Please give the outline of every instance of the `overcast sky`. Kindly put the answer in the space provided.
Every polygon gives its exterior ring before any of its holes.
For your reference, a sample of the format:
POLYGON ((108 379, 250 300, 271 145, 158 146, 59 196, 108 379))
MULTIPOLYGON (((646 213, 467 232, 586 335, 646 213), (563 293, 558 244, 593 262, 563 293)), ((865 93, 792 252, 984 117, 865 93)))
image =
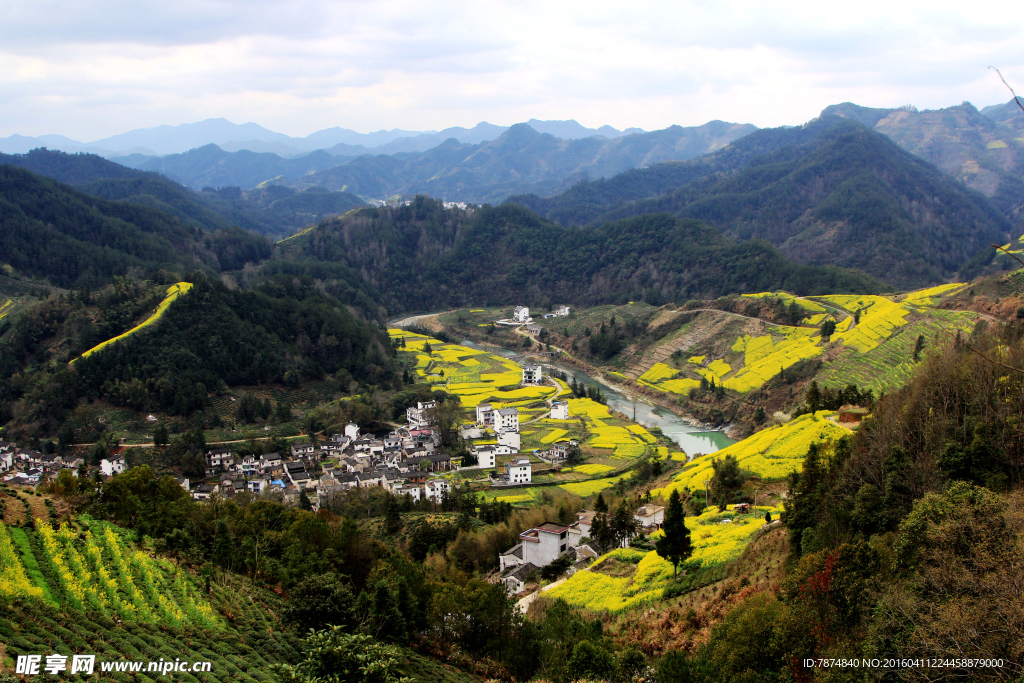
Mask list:
POLYGON ((363 132, 395 127, 422 131, 485 121, 505 125, 529 119, 575 119, 587 126, 662 128, 672 124, 698 125, 714 118, 763 126, 803 123, 829 104, 848 101, 870 106, 941 108, 969 100, 978 107, 1010 100, 1009 93, 988 66, 995 65, 1024 95, 1024 2, 820 2, 636 1, 611 3, 557 1, 471 2, 278 0, 148 2, 144 0, 4 0, 0 5, 0 136, 57 133, 86 142, 136 128, 224 117, 237 123, 252 122, 294 136, 337 125, 363 132))

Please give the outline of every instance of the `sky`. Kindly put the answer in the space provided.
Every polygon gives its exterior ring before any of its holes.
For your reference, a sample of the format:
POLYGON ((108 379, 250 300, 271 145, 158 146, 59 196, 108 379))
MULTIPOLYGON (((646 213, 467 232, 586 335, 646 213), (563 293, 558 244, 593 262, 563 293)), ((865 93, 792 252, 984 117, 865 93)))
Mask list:
POLYGON ((335 126, 367 132, 383 129, 436 130, 486 121, 503 126, 530 119, 575 119, 585 125, 659 129, 672 125, 698 125, 714 119, 768 126, 803 124, 830 104, 851 101, 865 106, 941 108, 969 101, 979 108, 1012 98, 989 65, 997 66, 1017 92, 1024 95, 1024 2, 744 2, 692 0, 615 2, 450 0, 442 3, 405 0, 182 0, 154 2, 147 0, 4 0, 0 5, 0 136, 56 133, 87 142, 133 129, 222 117, 237 123, 253 122, 294 137, 335 126))

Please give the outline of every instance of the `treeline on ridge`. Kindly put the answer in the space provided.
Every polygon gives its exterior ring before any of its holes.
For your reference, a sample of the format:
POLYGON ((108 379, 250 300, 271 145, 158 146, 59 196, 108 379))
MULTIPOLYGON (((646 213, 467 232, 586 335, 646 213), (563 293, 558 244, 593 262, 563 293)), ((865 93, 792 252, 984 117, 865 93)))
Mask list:
POLYGON ((509 304, 524 300, 570 301, 579 306, 642 300, 655 305, 697 298, 713 298, 726 293, 784 289, 802 294, 837 292, 875 293, 883 290, 883 282, 859 272, 828 266, 806 266, 790 261, 770 245, 757 240, 736 242, 697 220, 680 220, 666 214, 646 215, 586 230, 562 228, 517 205, 486 206, 471 211, 445 210, 441 202, 420 195, 408 206, 361 210, 319 225, 316 230, 281 245, 275 260, 291 261, 290 267, 311 271, 340 263, 363 272, 363 277, 380 292, 389 313, 471 303, 509 304))

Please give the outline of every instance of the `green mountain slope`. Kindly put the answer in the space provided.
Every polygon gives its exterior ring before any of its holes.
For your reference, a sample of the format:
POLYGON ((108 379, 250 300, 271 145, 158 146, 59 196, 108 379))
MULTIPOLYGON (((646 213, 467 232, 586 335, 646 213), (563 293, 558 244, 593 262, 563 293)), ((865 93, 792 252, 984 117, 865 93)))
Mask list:
POLYGON ((220 281, 196 276, 193 287, 169 304, 156 321, 84 358, 85 352, 140 325, 154 314, 167 292, 167 285, 123 280, 97 293, 77 292, 65 298, 47 300, 26 309, 10 325, 0 357, 0 422, 13 419, 10 435, 24 439, 57 432, 81 399, 100 399, 137 411, 162 411, 186 416, 210 404, 212 393, 227 386, 284 383, 292 386, 330 376, 342 387, 354 380, 387 385, 395 381, 389 360, 391 351, 387 336, 318 289, 310 279, 276 277, 249 291, 228 290, 220 281), (61 391, 51 391, 51 382, 57 382, 61 391))
POLYGON ((43 149, 37 149, 21 155, 0 155, 0 163, 8 163, 73 186, 80 191, 103 199, 129 202, 160 210, 186 223, 210 232, 238 227, 280 238, 329 216, 340 214, 363 204, 354 194, 341 192, 325 192, 319 188, 307 193, 284 187, 274 186, 243 192, 236 187, 215 191, 210 188, 196 192, 156 172, 136 170, 91 154, 71 154, 43 149))
POLYGON ((954 276, 974 256, 1010 232, 1010 223, 980 195, 962 187, 935 168, 906 152, 885 137, 851 121, 822 129, 812 140, 753 157, 730 173, 712 175, 710 162, 703 162, 705 174, 660 197, 635 201, 600 215, 594 222, 653 212, 669 212, 706 221, 734 239, 766 239, 796 261, 862 269, 900 288, 938 283, 954 276))
POLYGON ((1015 222, 1020 221, 1024 198, 1024 113, 1012 102, 980 112, 969 103, 937 110, 918 111, 912 108, 890 109, 868 109, 847 103, 826 108, 821 115, 833 114, 854 119, 887 136, 907 151, 934 164, 944 172, 989 197, 1005 216, 1015 222))
POLYGON ((49 279, 53 284, 65 287, 102 283, 114 275, 123 275, 128 267, 155 269, 164 267, 207 268, 215 266, 213 254, 203 254, 202 235, 198 229, 160 211, 134 204, 102 200, 11 165, 0 165, 0 258, 21 273, 29 276, 49 279))

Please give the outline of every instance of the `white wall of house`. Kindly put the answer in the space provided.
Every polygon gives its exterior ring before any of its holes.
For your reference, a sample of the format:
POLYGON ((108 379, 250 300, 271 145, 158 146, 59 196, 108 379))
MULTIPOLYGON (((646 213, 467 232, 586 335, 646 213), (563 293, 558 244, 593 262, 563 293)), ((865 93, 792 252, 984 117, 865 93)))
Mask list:
POLYGON ((507 465, 508 477, 510 483, 530 483, 532 479, 532 465, 528 459, 521 459, 516 461, 512 462, 507 465))
POLYGON ((498 445, 512 449, 517 452, 521 447, 521 434, 517 431, 506 430, 499 433, 497 437, 498 445))
POLYGON ((563 401, 553 403, 550 415, 550 419, 561 419, 565 420, 569 419, 569 410, 568 403, 563 401))

